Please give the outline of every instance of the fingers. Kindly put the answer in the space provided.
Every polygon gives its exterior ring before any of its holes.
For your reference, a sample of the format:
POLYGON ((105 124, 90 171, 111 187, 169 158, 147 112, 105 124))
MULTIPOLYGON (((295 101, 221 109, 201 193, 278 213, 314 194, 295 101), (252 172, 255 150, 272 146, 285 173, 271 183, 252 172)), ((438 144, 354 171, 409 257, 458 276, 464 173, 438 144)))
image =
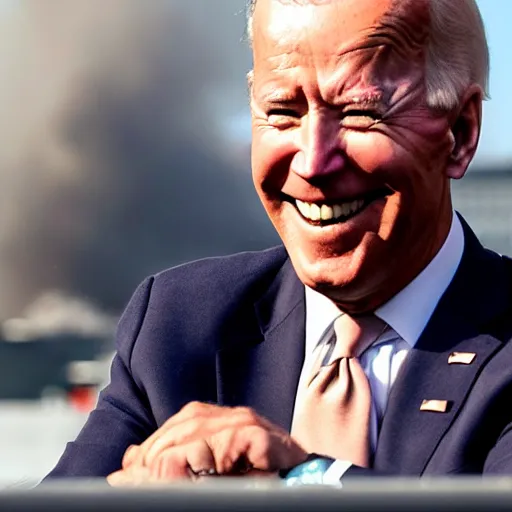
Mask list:
POLYGON ((139 446, 130 446, 123 459, 123 471, 113 474, 108 478, 117 485, 137 485, 137 482, 154 481, 169 481, 181 479, 194 479, 215 474, 230 475, 241 475, 250 471, 268 474, 301 462, 307 457, 303 449, 291 438, 287 432, 271 423, 246 407, 230 408, 207 404, 194 403, 184 408, 177 414, 171 418, 147 440, 139 446))
POLYGON ((159 482, 170 482, 180 480, 196 480, 202 477, 216 475, 215 459, 207 442, 203 440, 177 447, 168 448, 159 454, 151 466, 133 464, 126 469, 115 472, 107 477, 107 482, 111 485, 117 487, 136 486, 159 482))
POLYGON ((304 461, 307 455, 302 449, 286 432, 276 428, 270 430, 260 426, 249 426, 239 429, 229 429, 217 433, 210 438, 209 443, 213 453, 219 473, 230 473, 243 460, 248 470, 271 473, 287 467, 291 467, 304 461))
POLYGON ((284 431, 278 428, 269 430, 262 426, 247 426, 240 428, 227 428, 214 434, 209 438, 182 445, 167 448, 161 452, 150 466, 150 476, 152 481, 169 481, 187 478, 197 479, 202 476, 223 475, 236 475, 247 474, 274 473, 283 468, 290 467, 303 462, 307 456, 306 452, 284 431))
POLYGON ((152 479, 159 481, 169 481, 190 479, 192 475, 189 470, 186 453, 181 450, 175 448, 171 448, 160 454, 160 455, 149 468, 152 479))
POLYGON ((188 479, 192 478, 216 473, 215 460, 211 451, 207 443, 203 440, 177 447, 171 447, 164 450, 158 455, 149 467, 152 479, 159 481, 168 481, 188 479))
MULTIPOLYGON (((130 454, 126 453, 123 462, 123 468, 127 468, 132 464, 144 465, 146 457, 149 451, 158 453, 166 447, 187 441, 185 439, 181 439, 176 435, 167 439, 167 443, 160 439, 163 437, 176 426, 193 419, 207 418, 216 414, 221 407, 214 404, 207 404, 199 402, 191 402, 184 406, 180 411, 170 418, 147 439, 140 446, 130 449, 130 454), (157 442, 157 448, 152 450, 152 446, 157 442)), ((184 438, 188 437, 192 437, 195 432, 194 425, 190 425, 190 431, 182 431, 181 434, 184 438)))
POLYGON ((223 407, 210 404, 194 404, 187 406, 174 417, 169 420, 154 434, 138 448, 135 455, 133 449, 127 456, 129 464, 135 460, 142 465, 151 466, 159 455, 168 448, 192 442, 199 439, 208 439, 213 433, 232 428, 240 428, 250 425, 260 425, 270 429, 271 425, 267 420, 262 418, 249 408, 242 407, 234 408, 223 407))
POLYGON ((132 467, 130 470, 120 470, 107 476, 107 483, 114 487, 135 487, 148 484, 153 481, 149 468, 141 467, 132 467))
POLYGON ((159 436, 154 438, 148 443, 144 443, 141 447, 145 464, 151 465, 161 452, 167 448, 183 444, 187 444, 199 438, 203 439, 208 437, 214 432, 234 426, 242 426, 244 422, 249 420, 236 413, 227 414, 223 411, 218 410, 214 411, 215 415, 211 413, 205 416, 190 417, 180 422, 176 421, 169 425, 161 432, 159 436))
POLYGON ((204 439, 185 445, 184 447, 174 448, 177 450, 182 450, 189 469, 197 476, 211 476, 219 473, 214 455, 208 442, 204 439))
POLYGON ((127 469, 136 459, 139 452, 139 447, 135 445, 130 445, 125 452, 125 453, 122 460, 122 467, 123 469, 127 469))
POLYGON ((295 466, 305 461, 307 457, 307 453, 285 432, 279 430, 265 431, 263 430, 247 429, 239 432, 239 437, 241 445, 246 444, 246 456, 255 469, 267 472, 276 472, 281 469, 295 466))
POLYGON ((191 478, 196 479, 200 477, 223 475, 229 475, 246 471, 251 468, 243 455, 243 447, 236 443, 236 433, 239 428, 228 428, 215 434, 208 439, 204 439, 181 445, 164 448, 147 466, 151 469, 151 477, 157 480, 173 480, 185 478, 191 478))

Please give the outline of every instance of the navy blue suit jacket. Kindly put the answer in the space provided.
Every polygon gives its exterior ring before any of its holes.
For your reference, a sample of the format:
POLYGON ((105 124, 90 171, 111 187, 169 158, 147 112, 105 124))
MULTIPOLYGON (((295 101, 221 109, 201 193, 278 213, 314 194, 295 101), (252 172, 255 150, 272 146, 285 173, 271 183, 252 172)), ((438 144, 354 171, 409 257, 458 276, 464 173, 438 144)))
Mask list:
MULTIPOLYGON (((120 321, 117 334, 117 353, 112 365, 110 384, 101 393, 98 404, 77 439, 69 445, 50 477, 81 477, 104 476, 120 468, 122 456, 129 445, 139 444, 189 401, 249 406, 278 425, 290 429, 296 390, 304 356, 305 306, 304 288, 295 273, 283 247, 199 261, 172 269, 146 279, 137 289, 120 321)), ((459 269, 414 349, 408 355, 393 387, 381 428, 373 469, 386 473, 405 475, 475 473, 512 473, 512 286, 510 261, 482 247, 465 223, 465 249, 459 269), (449 400, 449 409, 444 413, 420 411, 423 399, 449 400), (447 364, 451 352, 469 352, 477 354, 473 364, 447 364)))

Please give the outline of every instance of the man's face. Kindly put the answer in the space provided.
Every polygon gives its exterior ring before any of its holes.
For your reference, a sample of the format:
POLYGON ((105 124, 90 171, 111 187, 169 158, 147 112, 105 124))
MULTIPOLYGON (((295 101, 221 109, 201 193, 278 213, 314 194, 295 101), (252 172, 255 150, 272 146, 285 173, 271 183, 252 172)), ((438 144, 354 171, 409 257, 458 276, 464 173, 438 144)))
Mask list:
POLYGON ((298 275, 304 283, 324 293, 348 309, 372 308, 405 286, 430 260, 443 242, 451 223, 451 206, 446 165, 454 144, 448 114, 433 111, 426 106, 425 69, 425 44, 428 34, 428 4, 422 0, 402 2, 402 9, 392 13, 393 0, 327 0, 314 2, 273 0, 258 0, 254 18, 254 71, 252 87, 253 136, 252 161, 254 183, 265 208, 288 251, 298 275))

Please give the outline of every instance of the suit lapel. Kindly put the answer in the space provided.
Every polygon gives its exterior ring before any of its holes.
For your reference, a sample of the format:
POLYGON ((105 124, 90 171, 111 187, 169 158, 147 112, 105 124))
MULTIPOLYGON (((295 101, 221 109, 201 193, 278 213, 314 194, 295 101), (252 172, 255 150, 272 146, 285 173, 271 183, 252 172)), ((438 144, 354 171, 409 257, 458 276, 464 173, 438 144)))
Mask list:
POLYGON ((220 351, 217 356, 219 402, 225 405, 244 405, 254 408, 257 412, 276 424, 290 430, 296 391, 304 358, 305 318, 305 309, 304 288, 295 273, 289 260, 287 260, 270 287, 261 299, 257 301, 252 316, 256 318, 256 327, 248 329, 251 334, 243 333, 240 339, 232 347, 220 351))
POLYGON ((499 256, 484 249, 462 219, 465 236, 465 247, 462 260, 454 279, 441 299, 432 317, 414 349, 409 354, 398 375, 390 395, 380 434, 374 465, 376 469, 402 474, 421 474, 443 436, 456 417, 481 369, 501 346, 501 341, 486 332, 482 327, 504 310, 508 301, 507 281, 503 261, 499 256), (450 355, 455 352, 477 354, 471 364, 449 364, 450 355), (446 410, 442 412, 430 412, 428 404, 421 410, 423 400, 437 400, 446 401, 446 410))
MULTIPOLYGON (((461 340, 447 351, 437 352, 418 348, 411 351, 394 385, 388 404, 380 434, 374 464, 375 469, 401 474, 421 475, 441 439, 456 417, 479 372, 502 343, 492 336, 482 335, 461 340), (475 361, 470 365, 448 365, 448 358, 452 351, 476 353, 475 361), (428 403, 422 411, 422 404, 427 400, 441 400, 446 407, 445 412, 436 412, 428 409, 428 403)), ((432 331, 423 338, 426 342, 439 342, 446 344, 458 338, 449 338, 441 331, 432 331)))

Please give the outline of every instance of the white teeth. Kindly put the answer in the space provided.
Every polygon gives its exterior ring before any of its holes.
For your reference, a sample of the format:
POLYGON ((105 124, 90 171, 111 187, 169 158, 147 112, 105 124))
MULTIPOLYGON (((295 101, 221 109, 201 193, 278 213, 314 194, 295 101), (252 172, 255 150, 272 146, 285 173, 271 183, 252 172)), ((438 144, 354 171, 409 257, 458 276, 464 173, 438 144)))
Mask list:
POLYGON ((309 218, 313 221, 317 221, 321 219, 321 211, 319 206, 315 204, 311 204, 310 207, 310 214, 309 218))
POLYGON ((296 200, 296 203, 297 207, 302 215, 306 218, 310 218, 310 204, 308 203, 303 202, 299 200, 296 200))
POLYGON ((342 203, 330 206, 324 204, 320 205, 312 203, 307 203, 296 199, 296 205, 300 213, 307 219, 315 222, 320 220, 325 221, 336 219, 341 219, 357 212, 363 208, 364 204, 364 200, 358 200, 350 202, 342 203))
POLYGON ((324 220, 329 220, 333 218, 334 218, 334 213, 333 208, 327 205, 322 205, 321 208, 321 219, 324 220))

